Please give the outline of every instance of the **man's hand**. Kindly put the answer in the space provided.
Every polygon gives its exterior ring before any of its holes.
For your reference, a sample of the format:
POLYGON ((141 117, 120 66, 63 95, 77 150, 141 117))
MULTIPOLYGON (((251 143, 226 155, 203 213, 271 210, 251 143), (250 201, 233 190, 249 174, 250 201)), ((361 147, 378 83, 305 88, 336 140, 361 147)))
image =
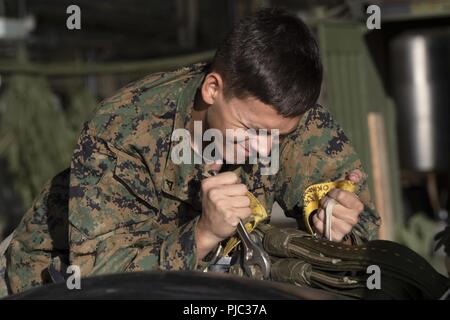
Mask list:
POLYGON ((202 215, 197 224, 196 233, 197 259, 201 261, 218 243, 234 234, 240 219, 244 219, 251 215, 250 200, 247 196, 247 187, 240 183, 239 177, 233 172, 226 172, 204 179, 201 186, 202 198, 202 215))
MULTIPOLYGON (((364 210, 364 205, 354 193, 338 189, 332 189, 320 202, 320 207, 317 212, 312 218, 313 225, 317 233, 324 235, 325 208, 330 198, 336 200, 337 203, 333 209, 331 220, 331 235, 332 241, 339 242, 349 233, 358 222, 360 213, 364 210)), ((348 178, 351 181, 356 184, 362 179, 362 175, 359 169, 351 172, 348 178)))

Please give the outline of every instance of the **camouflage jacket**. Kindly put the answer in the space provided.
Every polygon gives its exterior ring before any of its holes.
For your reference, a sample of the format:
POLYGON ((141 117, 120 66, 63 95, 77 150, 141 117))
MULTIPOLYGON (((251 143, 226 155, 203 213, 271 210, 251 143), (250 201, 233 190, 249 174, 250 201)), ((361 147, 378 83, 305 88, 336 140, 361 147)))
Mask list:
MULTIPOLYGON (((15 293, 48 282, 47 267, 56 258, 65 263, 80 266, 82 277, 100 274, 147 270, 192 270, 197 268, 194 229, 201 212, 199 193, 204 165, 194 164, 175 165, 170 158, 172 131, 177 128, 188 128, 194 97, 206 73, 205 65, 197 64, 174 72, 153 74, 127 86, 112 97, 102 102, 89 120, 84 125, 71 161, 70 167, 49 181, 19 224, 6 255, 7 263, 6 273, 10 292, 15 293)), ((353 169, 361 169, 361 163, 344 133, 324 107, 318 105, 303 115, 297 130, 285 139, 280 148, 280 169, 276 175, 262 176, 258 165, 244 165, 233 168, 240 175, 242 180, 270 212, 274 200, 280 204, 286 215, 302 220, 302 195, 305 188, 312 184, 340 179, 353 169)), ((360 184, 358 193, 365 206, 358 225, 352 231, 353 241, 360 242, 376 237, 379 219, 371 204, 366 180, 360 184)))

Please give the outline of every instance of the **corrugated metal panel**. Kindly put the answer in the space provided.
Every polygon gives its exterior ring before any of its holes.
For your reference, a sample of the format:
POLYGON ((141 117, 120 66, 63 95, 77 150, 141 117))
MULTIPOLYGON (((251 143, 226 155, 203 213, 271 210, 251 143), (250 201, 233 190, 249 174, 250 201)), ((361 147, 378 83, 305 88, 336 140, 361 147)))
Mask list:
POLYGON ((317 26, 325 73, 323 93, 321 99, 330 109, 349 137, 360 157, 369 175, 369 183, 373 191, 373 182, 371 168, 371 159, 367 120, 368 112, 380 112, 385 120, 388 154, 388 159, 390 166, 390 183, 392 187, 393 208, 396 213, 396 219, 401 219, 402 206, 401 202, 397 148, 397 140, 395 132, 395 111, 392 103, 384 91, 381 80, 376 71, 374 64, 369 56, 364 40, 364 34, 367 30, 361 24, 349 22, 321 22, 317 26))

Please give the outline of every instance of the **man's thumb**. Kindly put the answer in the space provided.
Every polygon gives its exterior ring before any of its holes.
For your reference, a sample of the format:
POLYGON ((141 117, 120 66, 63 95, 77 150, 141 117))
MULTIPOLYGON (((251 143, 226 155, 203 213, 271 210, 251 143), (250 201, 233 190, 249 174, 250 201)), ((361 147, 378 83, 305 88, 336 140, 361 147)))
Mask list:
POLYGON ((355 184, 359 184, 362 179, 363 175, 361 171, 357 169, 352 171, 347 175, 347 179, 354 183, 355 184))

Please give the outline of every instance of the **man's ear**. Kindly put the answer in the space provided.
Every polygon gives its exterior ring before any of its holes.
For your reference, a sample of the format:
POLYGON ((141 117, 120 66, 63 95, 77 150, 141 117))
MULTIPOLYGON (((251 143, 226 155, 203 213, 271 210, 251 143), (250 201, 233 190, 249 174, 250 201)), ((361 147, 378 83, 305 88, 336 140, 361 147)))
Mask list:
POLYGON ((217 73, 216 72, 212 72, 208 74, 207 74, 203 82, 201 89, 202 99, 203 97, 204 102, 210 105, 214 104, 215 100, 222 94, 223 90, 223 80, 221 76, 217 73))

